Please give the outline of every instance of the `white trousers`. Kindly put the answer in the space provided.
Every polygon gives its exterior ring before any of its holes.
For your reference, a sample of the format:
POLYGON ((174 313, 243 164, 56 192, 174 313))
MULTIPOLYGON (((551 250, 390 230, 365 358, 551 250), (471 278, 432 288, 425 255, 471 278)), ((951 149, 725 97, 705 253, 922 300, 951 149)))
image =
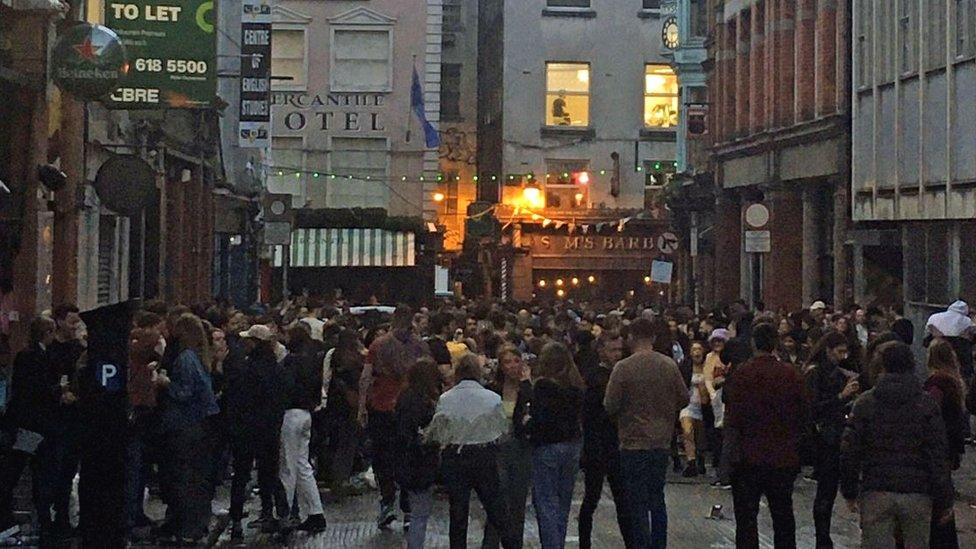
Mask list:
POLYGON ((309 446, 311 434, 311 415, 309 411, 301 409, 290 409, 285 412, 281 430, 280 479, 285 489, 288 505, 292 504, 297 490, 300 516, 303 520, 309 515, 322 514, 323 510, 320 496, 309 459, 309 446))

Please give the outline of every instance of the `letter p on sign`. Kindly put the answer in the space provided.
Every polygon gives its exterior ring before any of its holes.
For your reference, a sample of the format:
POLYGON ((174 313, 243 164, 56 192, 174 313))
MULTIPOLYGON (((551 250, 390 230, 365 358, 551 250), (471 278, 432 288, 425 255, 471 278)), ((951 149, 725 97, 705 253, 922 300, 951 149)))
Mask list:
POLYGON ((101 385, 107 388, 109 385, 109 380, 113 378, 118 374, 118 369, 116 365, 110 364, 102 364, 101 366, 100 381, 101 385))

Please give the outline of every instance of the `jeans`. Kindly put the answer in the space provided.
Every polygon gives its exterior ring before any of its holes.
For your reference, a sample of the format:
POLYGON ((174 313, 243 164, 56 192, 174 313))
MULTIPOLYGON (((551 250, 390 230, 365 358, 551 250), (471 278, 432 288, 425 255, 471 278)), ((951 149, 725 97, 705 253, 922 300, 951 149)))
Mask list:
POLYGON ((247 498, 247 485, 251 477, 251 471, 257 461, 259 491, 261 500, 261 518, 274 518, 276 509, 278 518, 287 518, 289 509, 289 504, 279 478, 279 440, 277 436, 272 440, 255 441, 242 438, 232 441, 233 467, 233 478, 231 490, 230 519, 239 522, 243 516, 243 508, 247 498))
POLYGON ((281 433, 280 480, 284 488, 287 502, 291 503, 297 494, 299 516, 321 515, 323 510, 320 496, 309 457, 309 446, 311 435, 311 415, 309 411, 301 409, 289 409, 284 414, 281 433))
POLYGON ((172 460, 172 500, 168 502, 167 514, 173 518, 173 532, 184 538, 198 539, 206 534, 211 514, 211 493, 210 476, 212 455, 203 422, 168 433, 167 439, 168 459, 172 460))
POLYGON ((635 546, 642 549, 647 548, 662 549, 667 547, 667 525, 668 519, 664 492, 669 454, 667 449, 654 449, 652 450, 621 450, 621 468, 628 485, 627 493, 634 519, 634 527, 635 546), (650 523, 648 523, 648 513, 650 513, 650 523))
POLYGON ((127 527, 131 529, 139 521, 145 517, 144 502, 147 475, 145 458, 146 452, 146 442, 142 433, 132 433, 126 445, 126 503, 127 527))
POLYGON ((583 468, 585 492, 579 513, 579 541, 581 549, 590 549, 592 542, 592 535, 593 517, 601 498, 605 479, 609 484, 616 509, 616 518, 625 547, 630 548, 635 546, 635 541, 632 533, 634 520, 630 513, 629 504, 626 492, 626 482, 621 469, 619 455, 609 456, 603 461, 588 464, 583 468))
POLYGON ((766 498, 773 523, 774 537, 774 548, 779 549, 796 549, 796 525, 793 510, 792 494, 794 484, 798 471, 793 469, 781 469, 761 466, 739 465, 734 468, 732 475, 732 489, 736 526, 736 548, 741 549, 759 549, 758 524, 758 516, 762 495, 766 498))
MULTIPOLYGON (((526 503, 528 494, 532 479, 532 448, 528 443, 512 438, 498 446, 498 466, 501 489, 506 501, 513 529, 513 534, 521 541, 524 536, 524 530, 526 503)), ((500 539, 497 531, 489 522, 485 527, 482 549, 497 549, 500 544, 500 539)))
POLYGON ((427 524, 431 513, 433 502, 433 488, 428 488, 424 490, 408 492, 409 504, 412 512, 411 517, 410 527, 406 534, 406 544, 408 549, 423 549, 426 536, 427 524))
POLYGON ((467 545, 467 526, 469 515, 471 490, 475 491, 485 510, 488 520, 499 532, 501 539, 501 544, 504 549, 517 549, 521 547, 521 540, 516 538, 509 516, 504 496, 500 487, 497 460, 497 448, 490 445, 464 446, 460 450, 455 447, 447 447, 442 454, 442 471, 449 498, 450 510, 450 549, 465 549, 467 545))
POLYGON ((537 518, 539 529, 540 543, 543 549, 562 549, 565 544, 576 474, 578 470, 581 445, 579 441, 541 445, 532 450, 532 499, 537 518))
POLYGON ((817 488, 814 501, 813 512, 816 534, 816 549, 831 549, 833 545, 830 535, 832 514, 839 487, 840 472, 839 453, 839 447, 821 445, 818 449, 818 462, 815 468, 817 483, 817 488))
POLYGON ((864 492, 859 499, 863 549, 882 549, 894 546, 894 536, 897 528, 902 533, 905 549, 927 549, 929 545, 930 524, 932 516, 932 504, 930 496, 923 494, 913 494, 886 492, 864 492))
POLYGON ((397 437, 395 416, 393 412, 382 412, 370 411, 368 417, 368 433, 372 443, 373 454, 372 465, 381 496, 381 507, 391 506, 395 503, 397 490, 396 480, 396 464, 400 450, 397 437))

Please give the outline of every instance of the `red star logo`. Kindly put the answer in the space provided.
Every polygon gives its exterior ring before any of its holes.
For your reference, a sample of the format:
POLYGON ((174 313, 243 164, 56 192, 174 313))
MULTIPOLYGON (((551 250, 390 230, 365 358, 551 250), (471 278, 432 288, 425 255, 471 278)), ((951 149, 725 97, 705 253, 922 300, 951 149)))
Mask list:
POLYGON ((102 47, 100 46, 94 46, 91 41, 90 36, 81 44, 75 45, 74 48, 82 58, 91 61, 97 57, 102 47))

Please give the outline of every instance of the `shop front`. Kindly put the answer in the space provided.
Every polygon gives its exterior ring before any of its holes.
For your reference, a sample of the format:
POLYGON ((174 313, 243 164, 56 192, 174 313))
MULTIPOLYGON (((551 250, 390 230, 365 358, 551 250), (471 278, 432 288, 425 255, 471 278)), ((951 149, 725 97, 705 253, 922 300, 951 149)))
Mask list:
POLYGON ((674 289, 671 275, 679 255, 678 239, 665 223, 634 221, 623 227, 619 224, 601 224, 601 229, 588 225, 585 234, 582 227, 574 227, 573 232, 568 232, 566 226, 559 229, 534 225, 522 225, 514 259, 513 282, 513 296, 517 301, 562 299, 585 300, 612 300, 632 298, 664 304, 669 302, 674 289))

